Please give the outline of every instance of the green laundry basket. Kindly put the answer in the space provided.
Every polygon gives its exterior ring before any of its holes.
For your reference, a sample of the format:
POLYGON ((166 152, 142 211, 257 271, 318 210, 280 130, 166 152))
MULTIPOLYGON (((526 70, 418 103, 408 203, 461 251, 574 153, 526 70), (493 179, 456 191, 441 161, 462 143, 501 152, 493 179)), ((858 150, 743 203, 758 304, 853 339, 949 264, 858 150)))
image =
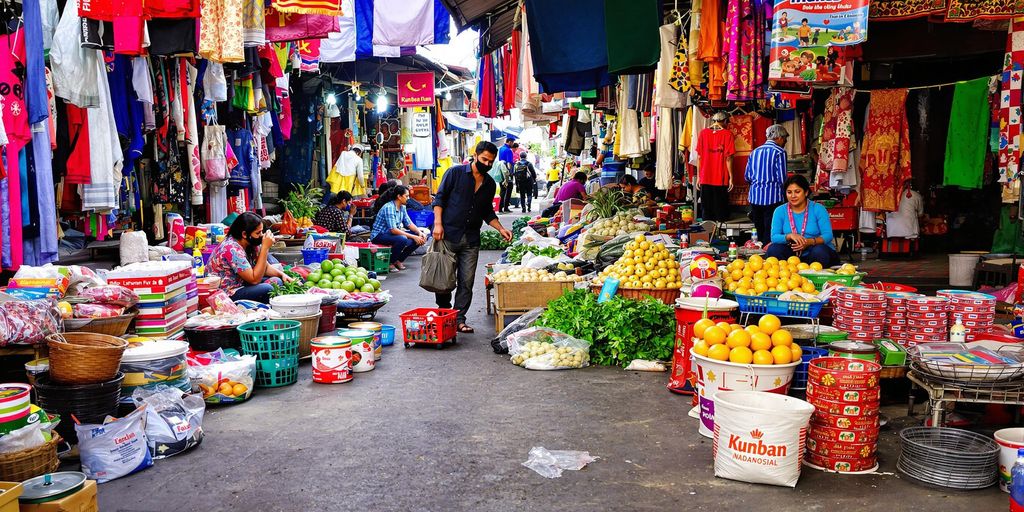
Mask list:
POLYGON ((257 356, 257 374, 255 383, 257 387, 277 387, 297 383, 298 369, 298 353, 301 322, 293 320, 271 320, 265 321, 251 322, 238 327, 243 353, 257 356))

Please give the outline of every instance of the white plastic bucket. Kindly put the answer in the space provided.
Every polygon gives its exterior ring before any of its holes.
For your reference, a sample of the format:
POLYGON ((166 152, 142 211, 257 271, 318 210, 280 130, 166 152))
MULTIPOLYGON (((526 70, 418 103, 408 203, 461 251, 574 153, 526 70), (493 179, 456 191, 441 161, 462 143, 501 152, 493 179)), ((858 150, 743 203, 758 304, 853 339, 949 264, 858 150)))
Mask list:
POLYGON ((982 256, 978 254, 949 254, 949 282, 950 286, 971 286, 973 283, 975 269, 982 256))
POLYGON ((713 446, 715 476, 738 481, 795 487, 800 476, 809 419, 815 410, 814 406, 802 400, 782 395, 753 391, 720 391, 714 395, 717 406, 717 412, 713 446))
POLYGON ((715 360, 693 353, 692 356, 696 367, 700 416, 699 434, 712 438, 715 425, 715 404, 714 397, 717 392, 738 390, 761 391, 783 395, 787 393, 796 368, 801 364, 800 360, 784 365, 747 365, 715 360))
POLYGON ((1008 428, 999 430, 994 433, 994 439, 1000 448, 999 457, 999 481, 1000 489, 1008 493, 1011 480, 1011 470, 1017 458, 1017 452, 1019 448, 1024 448, 1024 428, 1008 428))

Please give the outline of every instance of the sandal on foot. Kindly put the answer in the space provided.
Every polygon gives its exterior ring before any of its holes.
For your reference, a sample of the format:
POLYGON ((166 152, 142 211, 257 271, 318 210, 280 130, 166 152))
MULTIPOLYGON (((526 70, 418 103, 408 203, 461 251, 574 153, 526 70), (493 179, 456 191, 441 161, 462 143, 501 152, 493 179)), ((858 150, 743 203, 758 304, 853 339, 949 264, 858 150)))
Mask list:
POLYGON ((475 331, 474 329, 466 324, 459 324, 458 328, 458 332, 463 333, 474 333, 475 331))

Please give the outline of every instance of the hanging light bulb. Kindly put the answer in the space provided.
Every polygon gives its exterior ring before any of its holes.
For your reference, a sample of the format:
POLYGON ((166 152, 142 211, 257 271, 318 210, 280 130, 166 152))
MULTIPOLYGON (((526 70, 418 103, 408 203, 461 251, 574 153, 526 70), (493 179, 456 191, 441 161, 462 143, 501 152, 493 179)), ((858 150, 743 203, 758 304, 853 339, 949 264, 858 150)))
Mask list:
POLYGON ((336 105, 337 101, 336 97, 334 93, 330 93, 327 97, 327 104, 332 105, 336 105))
POLYGON ((375 101, 376 111, 380 113, 386 112, 388 105, 388 101, 386 93, 386 90, 382 87, 379 91, 375 101))
POLYGON ((446 91, 444 95, 444 99, 447 101, 451 101, 452 97, 452 95, 450 91, 446 91))

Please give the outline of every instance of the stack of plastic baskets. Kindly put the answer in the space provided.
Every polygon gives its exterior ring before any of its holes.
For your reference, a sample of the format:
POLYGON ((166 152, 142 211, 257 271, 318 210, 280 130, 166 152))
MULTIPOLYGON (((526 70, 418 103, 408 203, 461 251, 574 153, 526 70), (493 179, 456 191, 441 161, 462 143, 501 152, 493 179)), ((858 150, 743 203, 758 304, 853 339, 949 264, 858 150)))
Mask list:
POLYGON ((802 351, 801 364, 795 369, 793 378, 790 389, 795 390, 803 390, 807 388, 808 376, 808 370, 810 361, 817 358, 828 356, 829 351, 824 348, 802 346, 802 351))
POLYGON ((298 375, 300 322, 293 320, 271 320, 265 321, 251 322, 238 327, 243 353, 257 356, 257 364, 256 387, 278 387, 296 383, 298 375))

